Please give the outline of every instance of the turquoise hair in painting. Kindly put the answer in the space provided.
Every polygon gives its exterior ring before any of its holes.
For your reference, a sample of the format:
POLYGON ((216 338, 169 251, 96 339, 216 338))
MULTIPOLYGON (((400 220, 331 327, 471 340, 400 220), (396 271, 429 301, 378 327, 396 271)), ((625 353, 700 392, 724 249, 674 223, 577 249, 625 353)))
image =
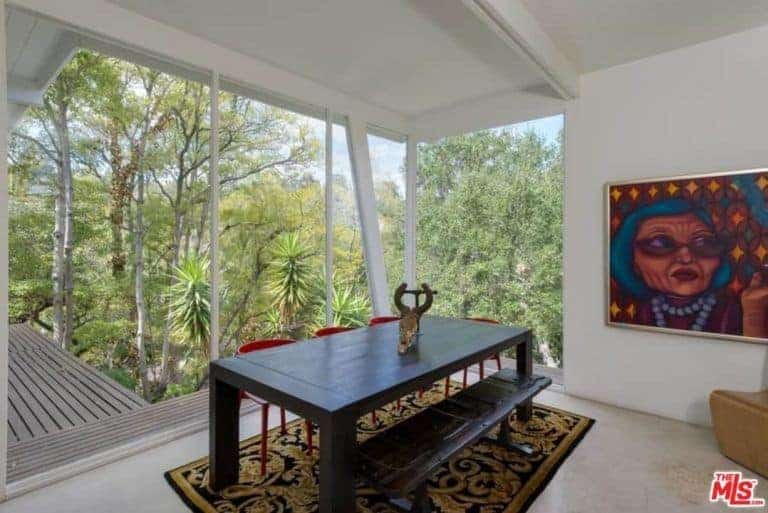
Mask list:
MULTIPOLYGON (((653 217, 679 215, 692 213, 702 220, 710 229, 715 230, 714 224, 709 214, 704 208, 686 200, 678 199, 669 199, 650 204, 639 208, 627 216, 611 240, 610 253, 610 265, 611 275, 623 290, 640 299, 647 299, 655 293, 649 288, 635 271, 634 258, 634 241, 639 228, 643 221, 653 217)), ((732 266, 728 258, 724 258, 714 273, 710 284, 709 291, 720 289, 728 284, 732 275, 732 266)))

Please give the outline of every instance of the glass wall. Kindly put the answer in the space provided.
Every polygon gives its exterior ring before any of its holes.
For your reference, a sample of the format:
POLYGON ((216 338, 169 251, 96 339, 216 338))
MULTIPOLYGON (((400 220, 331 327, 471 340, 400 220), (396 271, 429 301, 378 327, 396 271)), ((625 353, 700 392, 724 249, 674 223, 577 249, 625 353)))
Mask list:
POLYGON ((406 157, 406 143, 369 134, 368 141, 380 234, 389 289, 394 290, 401 282, 405 281, 404 273, 405 229, 406 157))
POLYGON ((350 326, 362 326, 366 324, 371 315, 372 309, 364 255, 360 221, 351 169, 347 127, 343 125, 333 124, 333 246, 334 250, 333 261, 333 325, 350 326))
POLYGON ((12 131, 10 142, 11 211, 10 226, 10 323, 26 322, 67 350, 151 402, 198 389, 207 368, 208 337, 205 327, 211 316, 205 298, 208 288, 206 273, 209 224, 210 104, 207 85, 184 79, 87 50, 79 50, 46 91, 42 106, 29 108, 12 131))
POLYGON ((220 325, 220 353, 228 356, 244 341, 273 337, 306 338, 319 326, 324 324, 325 289, 322 282, 325 256, 325 219, 324 122, 224 91, 220 96, 219 173, 220 194, 219 215, 219 237, 221 282, 220 325))
POLYGON ((537 361, 553 367, 562 365, 562 221, 563 209, 562 117, 558 116, 524 124, 450 137, 433 144, 419 146, 420 171, 417 188, 417 270, 420 282, 427 282, 439 291, 439 300, 434 302, 433 313, 450 316, 494 318, 506 324, 530 326, 535 331, 537 361))

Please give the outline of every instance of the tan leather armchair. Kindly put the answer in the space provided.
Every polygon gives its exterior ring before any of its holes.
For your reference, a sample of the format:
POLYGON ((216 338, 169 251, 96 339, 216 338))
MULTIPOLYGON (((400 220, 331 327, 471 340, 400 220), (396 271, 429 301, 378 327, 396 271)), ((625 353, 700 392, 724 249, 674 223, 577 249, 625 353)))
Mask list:
POLYGON ((710 394, 710 405, 715 434, 722 453, 729 458, 747 468, 763 476, 768 478, 768 390, 753 393, 721 390, 716 390, 710 394))

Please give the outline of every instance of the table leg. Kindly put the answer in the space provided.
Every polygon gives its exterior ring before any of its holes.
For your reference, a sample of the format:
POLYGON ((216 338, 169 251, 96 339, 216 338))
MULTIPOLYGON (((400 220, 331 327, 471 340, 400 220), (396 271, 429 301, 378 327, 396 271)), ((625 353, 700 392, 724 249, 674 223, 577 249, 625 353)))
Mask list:
POLYGON ((210 467, 209 480, 211 488, 218 491, 230 485, 237 483, 239 478, 239 413, 237 406, 239 389, 215 378, 212 370, 209 393, 210 410, 209 425, 209 453, 210 467))
POLYGON ((356 481, 355 475, 357 450, 356 431, 356 418, 345 414, 332 416, 320 422, 320 486, 319 509, 320 513, 355 513, 356 481))
MULTIPOLYGON (((528 331, 524 343, 521 343, 516 346, 516 358, 517 372, 519 377, 530 377, 533 372, 533 365, 532 348, 533 342, 531 333, 528 331)), ((528 421, 532 414, 532 398, 517 406, 517 419, 523 421, 528 421)))

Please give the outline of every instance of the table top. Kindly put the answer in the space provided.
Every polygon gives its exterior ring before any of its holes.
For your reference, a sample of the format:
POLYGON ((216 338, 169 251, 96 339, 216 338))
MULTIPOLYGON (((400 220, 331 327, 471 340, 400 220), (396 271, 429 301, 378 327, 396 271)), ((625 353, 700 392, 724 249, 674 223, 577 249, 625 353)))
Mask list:
POLYGON ((381 395, 385 395, 427 377, 438 378, 495 352, 525 341, 528 329, 461 319, 426 316, 421 319, 421 333, 417 346, 405 355, 398 354, 399 323, 395 322, 354 330, 216 361, 214 365, 236 374, 266 391, 284 395, 329 412, 363 405, 381 395))

